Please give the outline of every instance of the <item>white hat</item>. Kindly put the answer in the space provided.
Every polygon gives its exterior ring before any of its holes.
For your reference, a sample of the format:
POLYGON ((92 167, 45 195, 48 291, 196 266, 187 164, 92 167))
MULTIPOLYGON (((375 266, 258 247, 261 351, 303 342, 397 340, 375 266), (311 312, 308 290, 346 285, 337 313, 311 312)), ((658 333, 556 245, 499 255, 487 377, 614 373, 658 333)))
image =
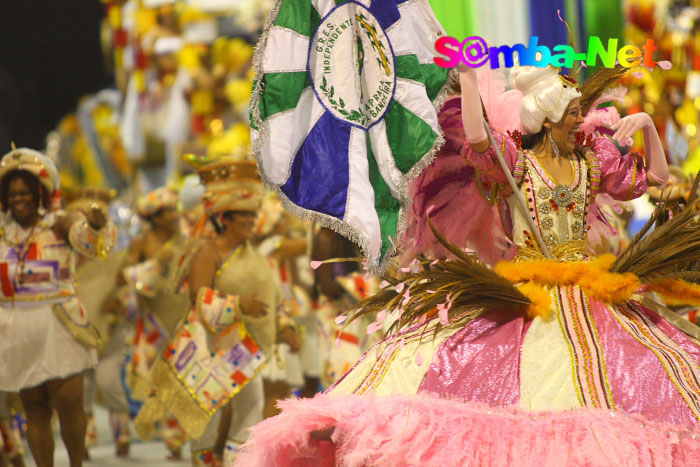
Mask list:
POLYGON ((29 148, 17 148, 5 154, 0 161, 0 179, 10 172, 16 170, 25 170, 33 173, 50 193, 60 188, 60 179, 55 164, 47 156, 40 152, 29 148))
POLYGON ((551 67, 519 66, 513 68, 510 73, 515 88, 522 92, 523 96, 520 108, 520 116, 522 128, 529 134, 535 134, 541 131, 545 118, 554 123, 560 121, 570 101, 582 96, 577 83, 572 78, 559 75, 559 68, 551 67))

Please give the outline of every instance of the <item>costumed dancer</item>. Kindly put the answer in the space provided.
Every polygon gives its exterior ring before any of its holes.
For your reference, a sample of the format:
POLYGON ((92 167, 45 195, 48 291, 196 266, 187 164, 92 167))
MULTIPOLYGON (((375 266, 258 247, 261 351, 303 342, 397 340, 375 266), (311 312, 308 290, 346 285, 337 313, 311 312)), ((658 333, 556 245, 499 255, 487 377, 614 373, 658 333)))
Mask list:
MULTIPOLYGON (((167 187, 162 187, 139 198, 136 203, 136 211, 149 228, 143 234, 133 240, 124 262, 123 278, 135 291, 138 311, 129 341, 129 351, 125 365, 125 383, 128 388, 130 398, 140 404, 148 397, 152 389, 148 374, 151 366, 188 308, 188 297, 177 288, 180 282, 177 278, 180 260, 188 245, 188 239, 180 232, 180 217, 177 209, 178 193, 167 187)), ((181 448, 187 438, 173 417, 162 420, 161 436, 169 450, 171 459, 180 459, 181 448)), ((130 308, 127 301, 126 309, 130 308)))
POLYGON ((257 212, 260 206, 262 188, 255 163, 224 158, 200 168, 199 175, 206 189, 203 199, 206 212, 215 226, 217 234, 201 246, 191 260, 188 276, 190 294, 193 306, 172 340, 151 369, 151 379, 156 393, 147 400, 136 421, 137 430, 147 439, 150 435, 151 421, 169 413, 174 414, 191 439, 194 465, 213 465, 223 457, 235 456, 236 447, 247 440, 249 428, 262 419, 264 397, 261 370, 274 353, 277 341, 290 342, 296 338, 293 324, 277 313, 282 301, 280 286, 268 261, 251 243, 257 212), (222 454, 227 439, 226 453, 222 454))
MULTIPOLYGON (((283 209, 277 196, 270 194, 264 200, 256 231, 256 237, 265 237, 259 247, 268 257, 279 273, 285 308, 296 322, 301 341, 298 357, 287 353, 292 362, 291 366, 286 363, 284 370, 291 390, 299 390, 301 397, 311 397, 318 392, 320 385, 321 368, 320 325, 316 308, 312 300, 314 285, 313 271, 309 266, 312 226, 296 219, 283 209)), ((266 417, 271 407, 277 414, 276 399, 273 403, 266 390, 266 417)), ((267 378, 267 373, 262 375, 267 378)))
MULTIPOLYGON (((96 369, 87 371, 84 375, 85 390, 84 395, 84 405, 88 420, 86 436, 85 458, 89 459, 88 448, 95 446, 97 442, 97 428, 93 410, 98 388, 95 374, 100 366, 105 355, 105 349, 114 346, 110 343, 115 322, 117 317, 112 310, 104 306, 116 290, 105 285, 115 284, 125 252, 116 247, 104 258, 92 258, 80 257, 76 264, 76 293, 81 300, 91 323, 95 326, 102 337, 98 355, 100 361, 96 369)), ((64 209, 70 213, 84 211, 94 204, 98 206, 103 212, 108 213, 114 194, 111 190, 95 187, 82 187, 65 193, 63 197, 64 209)), ((117 390, 123 394, 119 383, 112 386, 104 385, 100 388, 102 393, 117 390)), ((106 395, 103 400, 111 398, 106 395)))
MULTIPOLYGON (((606 253, 619 254, 627 245, 630 239, 627 230, 627 224, 635 211, 632 202, 616 200, 606 193, 599 193, 596 197, 594 203, 589 207, 587 220, 588 224, 587 236, 590 256, 596 256, 606 253)), ((580 127, 579 139, 588 140, 606 134, 610 136, 615 134, 610 128, 620 120, 620 115, 616 107, 610 104, 617 102, 622 103, 627 92, 626 87, 618 86, 604 92, 590 105, 590 109, 580 127), (597 106, 604 103, 609 105, 602 107, 597 106)), ((481 73, 480 86, 484 85, 487 74, 481 73)), ((653 186, 650 190, 657 189, 653 186)), ((630 143, 631 139, 624 143, 630 143)))
MULTIPOLYGON (((116 286, 121 275, 121 266, 128 244, 115 254, 114 262, 119 261, 114 276, 110 271, 111 281, 102 284, 114 284, 111 288, 107 287, 110 296, 103 302, 102 311, 105 315, 111 315, 112 319, 108 326, 106 341, 99 354, 99 362, 95 370, 95 382, 99 401, 108 410, 110 429, 117 457, 128 457, 131 440, 130 419, 130 409, 136 410, 127 395, 125 380, 125 355, 129 354, 129 344, 133 335, 134 323, 137 319, 138 307, 137 300, 130 288, 126 286, 116 286)), ((120 208, 128 210, 125 205, 120 208)))
POLYGON ((296 288, 301 289, 300 293, 295 293, 302 312, 297 320, 298 328, 302 337, 302 344, 299 353, 303 373, 304 383, 299 392, 300 397, 312 397, 321 389, 321 377, 323 372, 321 338, 322 334, 321 322, 317 308, 318 301, 313 299, 314 293, 314 282, 313 271, 310 266, 312 230, 313 226, 309 224, 307 228, 306 238, 307 244, 307 253, 297 258, 294 265, 297 271, 296 288))
POLYGON ((86 418, 83 406, 83 371, 96 366, 99 334, 89 320, 74 288, 75 251, 89 257, 104 257, 116 242, 116 230, 99 206, 92 204, 85 213, 51 212, 60 200, 59 180, 55 165, 42 153, 21 147, 6 154, 0 163, 0 198, 2 209, 0 251, 0 276, 2 295, 0 309, 0 352, 8 357, 0 368, 0 391, 19 392, 27 418, 27 437, 32 454, 38 466, 53 465, 53 437, 51 419, 54 409, 58 412, 62 435, 72 466, 81 465, 85 445, 86 418))
MULTIPOLYGON (((628 200, 667 180, 668 170, 660 141, 649 116, 639 112, 613 124, 614 138, 596 137, 586 145, 577 144, 577 130, 600 91, 624 73, 624 68, 601 69, 581 86, 554 68, 516 67, 510 72, 519 98, 520 120, 526 136, 513 138, 494 122, 504 117, 490 113, 491 128, 484 126, 475 71, 463 70, 460 76, 463 98, 448 100, 439 117, 448 140, 434 164, 437 171, 450 157, 456 170, 467 170, 461 184, 479 183, 453 198, 476 225, 465 218, 451 220, 481 235, 456 247, 442 237, 439 242, 453 254, 453 260, 420 260, 375 296, 360 303, 361 314, 376 311, 397 317, 395 331, 368 353, 327 394, 309 401, 286 401, 281 415, 257 426, 239 458, 241 465, 286 465, 330 459, 341 464, 401 465, 450 463, 465 465, 510 463, 514 458, 524 465, 696 464, 700 459, 697 370, 700 359, 700 333, 661 305, 634 300, 636 292, 649 290, 691 301, 698 287, 681 280, 697 261, 697 202, 645 238, 637 238, 618 256, 589 257, 587 246, 587 212, 599 192, 618 200, 628 200), (621 155, 613 141, 624 141, 639 130, 644 134, 646 158, 636 154, 621 155), (506 235, 496 245, 515 244, 512 261, 501 261, 509 252, 495 251, 493 239, 500 231, 506 235), (477 193, 497 194, 493 208, 477 193), (465 246, 480 252, 482 261, 462 250, 465 246), (492 270, 483 262, 493 258, 498 261, 492 270)), ((430 212, 436 226, 440 206, 419 185, 414 192, 426 195, 417 207, 427 228, 430 212)), ((455 174, 426 171, 424 182, 455 174)), ((419 230, 427 243, 430 229, 419 230)))

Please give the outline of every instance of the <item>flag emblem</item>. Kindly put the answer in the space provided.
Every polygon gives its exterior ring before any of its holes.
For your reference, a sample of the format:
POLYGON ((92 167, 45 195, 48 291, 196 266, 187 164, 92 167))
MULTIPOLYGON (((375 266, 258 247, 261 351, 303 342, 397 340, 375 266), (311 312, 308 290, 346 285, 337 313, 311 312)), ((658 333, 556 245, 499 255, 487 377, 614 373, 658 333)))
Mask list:
POLYGON ((312 39, 309 54, 308 68, 313 88, 322 105, 338 119, 366 130, 381 120, 387 111, 395 90, 396 82, 394 57, 388 39, 377 20, 367 8, 360 4, 350 2, 338 5, 322 21, 312 39), (350 51, 352 59, 348 59, 348 51, 350 51))

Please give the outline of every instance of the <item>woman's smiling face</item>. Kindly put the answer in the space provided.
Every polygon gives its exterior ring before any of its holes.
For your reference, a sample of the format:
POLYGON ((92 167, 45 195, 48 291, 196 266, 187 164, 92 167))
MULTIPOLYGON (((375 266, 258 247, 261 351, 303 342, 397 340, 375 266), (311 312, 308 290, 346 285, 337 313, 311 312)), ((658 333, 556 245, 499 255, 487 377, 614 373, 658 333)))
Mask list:
POLYGON ((580 125, 584 122, 581 108, 580 99, 576 98, 570 102, 560 121, 551 125, 552 136, 559 148, 564 150, 567 154, 574 151, 576 144, 576 134, 579 130, 580 125))
POLYGON ((23 177, 14 177, 9 181, 7 199, 11 215, 18 223, 23 224, 27 223, 33 219, 38 214, 39 202, 39 194, 35 192, 23 177))

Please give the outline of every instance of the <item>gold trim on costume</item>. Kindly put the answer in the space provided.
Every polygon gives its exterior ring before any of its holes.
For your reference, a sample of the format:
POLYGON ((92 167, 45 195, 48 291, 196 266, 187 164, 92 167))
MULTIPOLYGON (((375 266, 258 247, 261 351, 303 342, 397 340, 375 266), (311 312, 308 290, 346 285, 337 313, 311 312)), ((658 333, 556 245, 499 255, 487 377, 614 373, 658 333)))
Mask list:
MULTIPOLYGON (((587 254, 588 248, 586 240, 572 240, 560 244, 554 247, 550 252, 555 259, 561 261, 584 261, 589 258, 587 254)), ((512 262, 518 262, 536 260, 542 260, 546 259, 541 250, 520 246, 517 255, 512 262)))
MULTIPOLYGON (((74 297, 76 295, 74 293, 63 291, 53 294, 42 294, 27 296, 16 296, 10 297, 0 296, 0 303, 27 302, 39 302, 57 299, 60 298, 74 297)), ((25 308, 18 308, 15 310, 21 310, 25 308)))
MULTIPOLYGON (((152 367, 150 375, 152 386, 158 388, 157 395, 148 398, 134 421, 136 430, 142 438, 147 440, 152 439, 155 433, 155 422, 164 418, 170 413, 175 417, 189 437, 195 439, 201 436, 216 410, 211 413, 199 403, 194 393, 181 377, 161 355, 152 367)), ((217 410, 226 405, 243 387, 239 386, 236 390, 231 392, 228 398, 220 404, 217 410)), ((266 360, 254 373, 248 381, 257 377, 267 364, 266 360)))
POLYGON ((633 199, 634 197, 634 191, 636 183, 637 173, 637 163, 635 159, 633 163, 633 168, 632 179, 630 188, 629 199, 633 199))
POLYGON ((551 109, 544 109, 540 104, 537 96, 535 94, 534 99, 535 105, 542 111, 546 113, 548 113, 554 111, 559 104, 561 100, 563 95, 564 87, 562 86, 559 97, 554 105, 551 109))
POLYGON ((52 307, 54 314, 62 325, 84 346, 88 348, 97 348, 101 342, 101 337, 96 327, 89 322, 84 326, 79 325, 74 322, 64 307, 65 303, 55 303, 52 307))

